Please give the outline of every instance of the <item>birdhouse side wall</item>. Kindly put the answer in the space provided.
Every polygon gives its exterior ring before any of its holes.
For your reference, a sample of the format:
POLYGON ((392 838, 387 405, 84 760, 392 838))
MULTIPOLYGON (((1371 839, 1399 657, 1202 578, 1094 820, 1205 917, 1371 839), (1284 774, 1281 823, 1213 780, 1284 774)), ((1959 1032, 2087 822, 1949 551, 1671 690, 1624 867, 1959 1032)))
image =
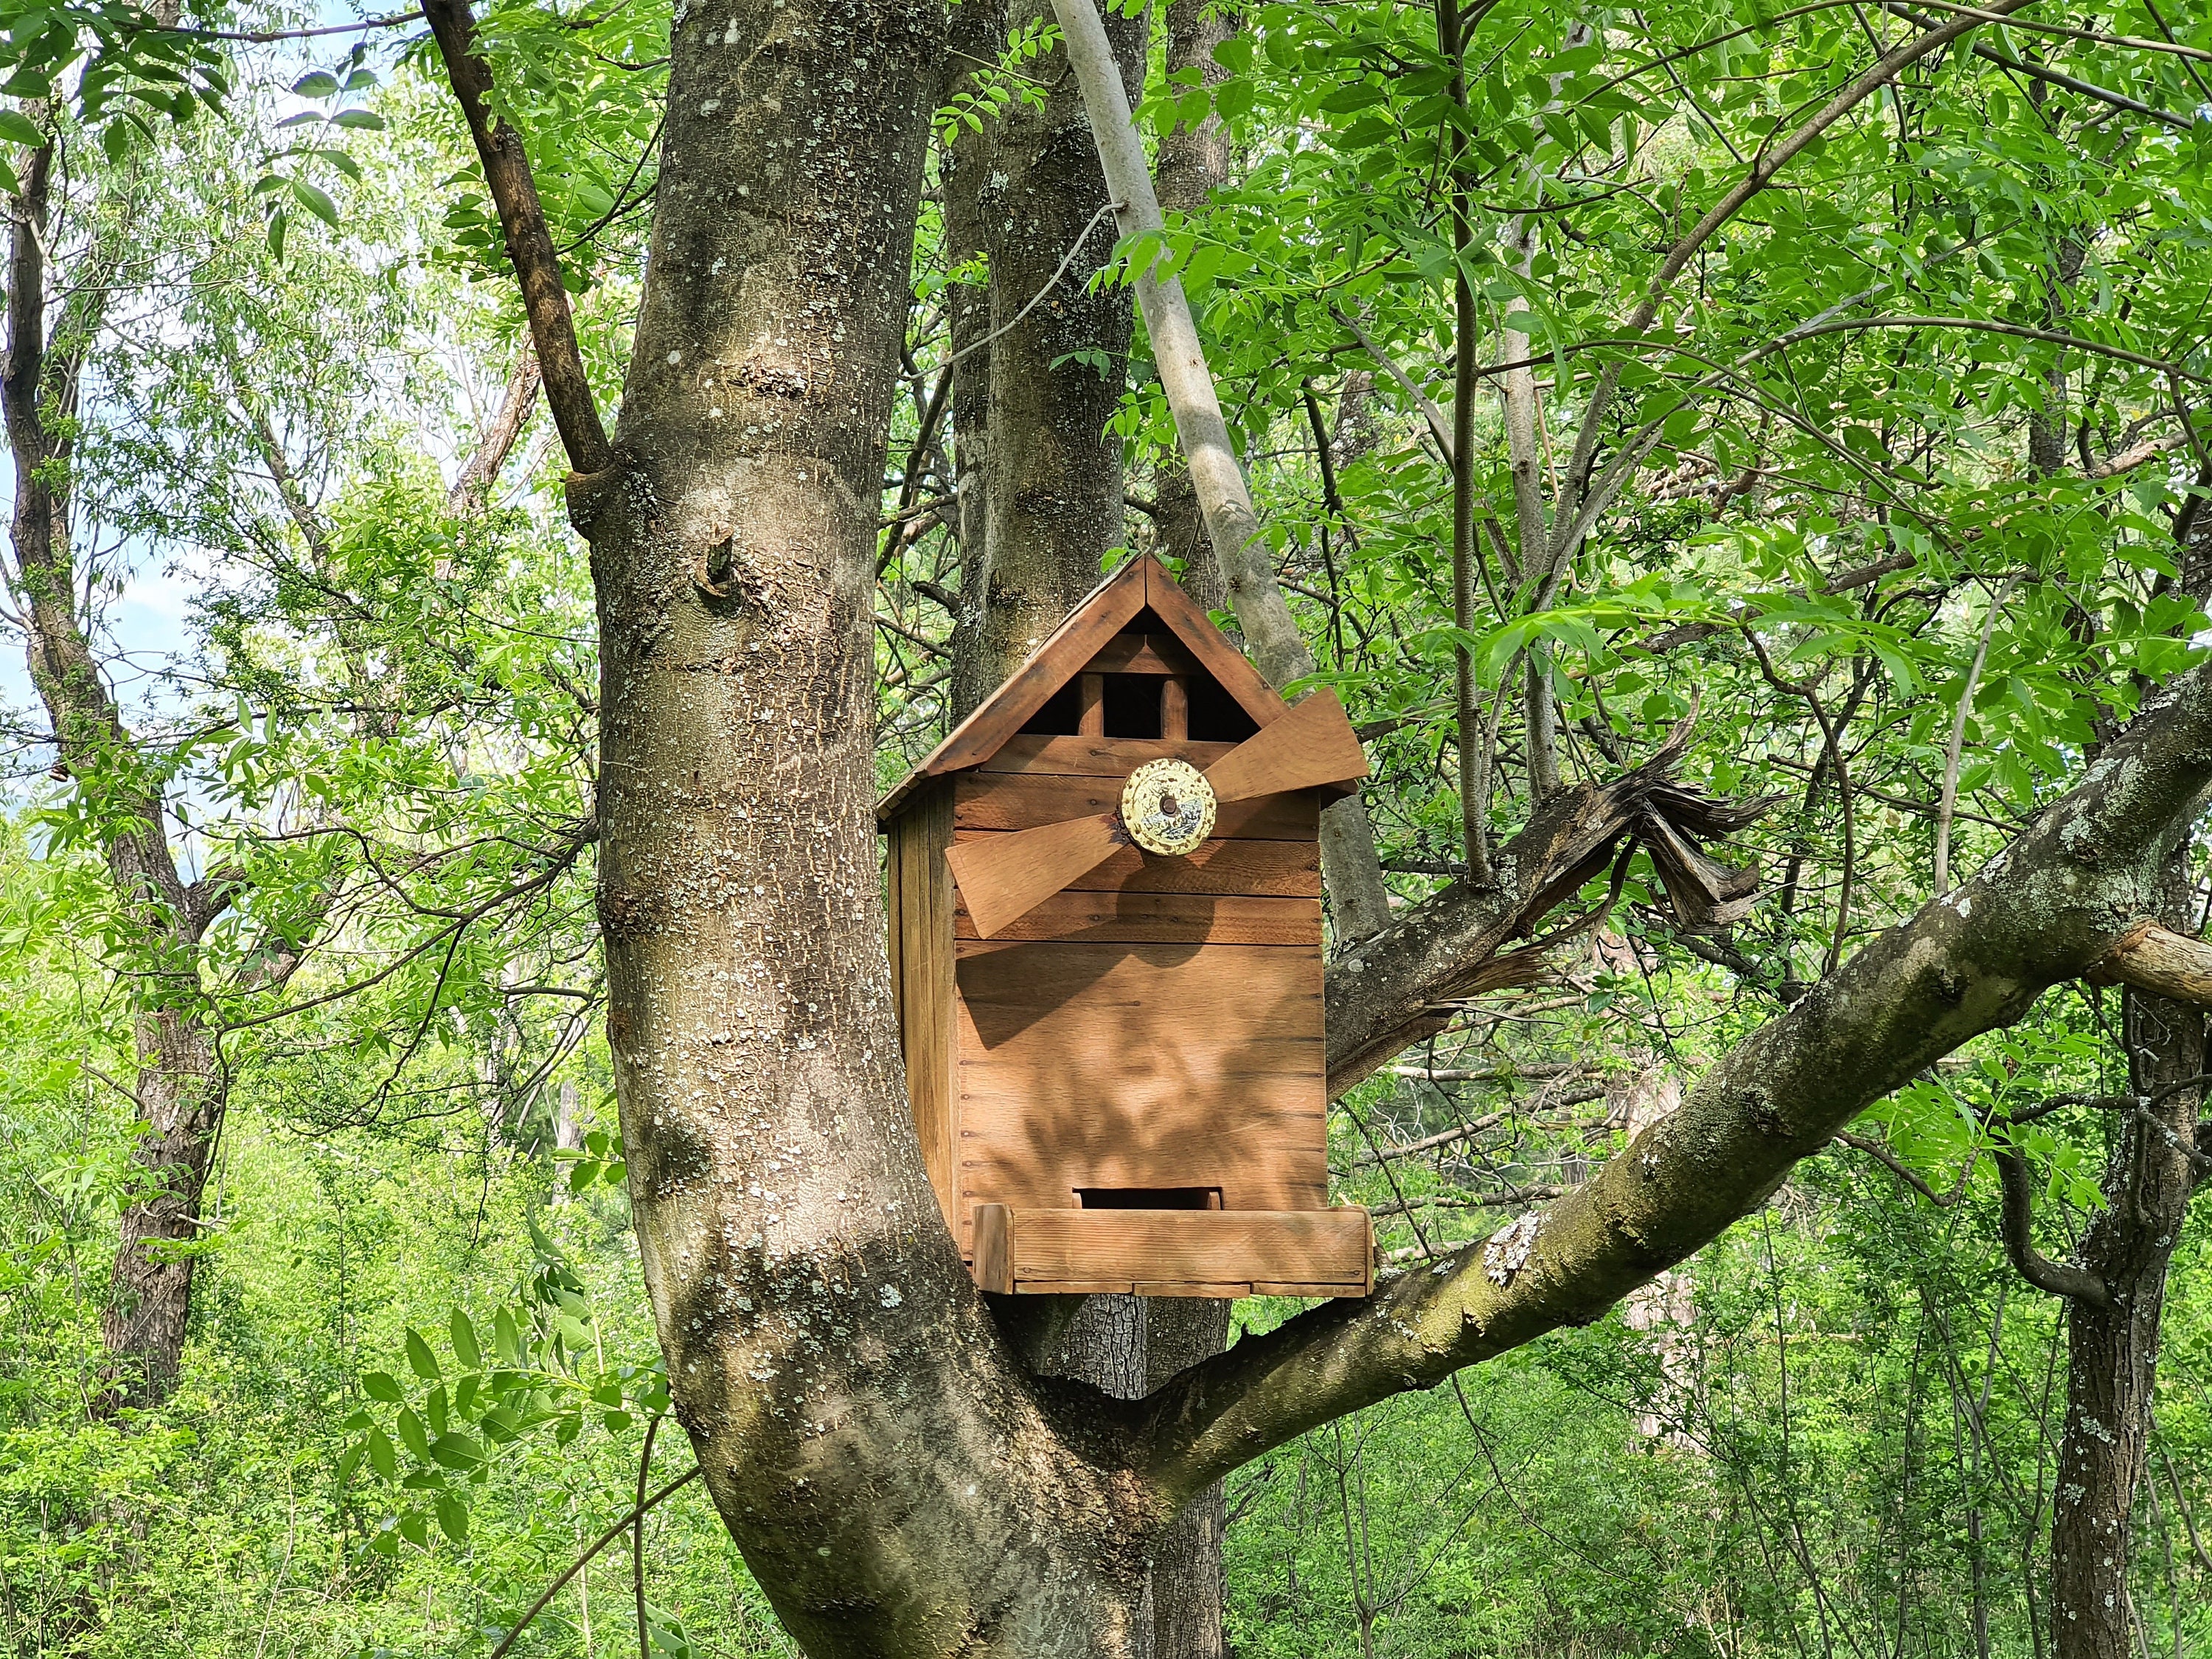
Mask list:
POLYGON ((944 855, 954 833, 951 780, 939 780, 918 791, 887 827, 887 888, 888 939, 910 1107, 931 1185, 950 1227, 960 1233, 957 1169, 957 1121, 954 884, 944 855))

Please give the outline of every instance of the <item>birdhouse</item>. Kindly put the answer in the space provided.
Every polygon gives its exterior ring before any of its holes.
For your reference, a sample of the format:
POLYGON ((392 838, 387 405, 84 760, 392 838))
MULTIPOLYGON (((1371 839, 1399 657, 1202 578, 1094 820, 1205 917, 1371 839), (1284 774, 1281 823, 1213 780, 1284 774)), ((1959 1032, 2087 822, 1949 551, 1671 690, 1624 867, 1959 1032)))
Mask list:
POLYGON ((1359 743, 1332 692, 1287 705, 1149 556, 1110 575, 878 809, 889 843, 890 946, 913 1114, 936 1198, 981 1286, 1001 1293, 1115 1292, 1189 1297, 1365 1295, 1372 1287, 1372 1223, 1364 1208, 1328 1206, 1319 812, 1367 772, 1359 743))

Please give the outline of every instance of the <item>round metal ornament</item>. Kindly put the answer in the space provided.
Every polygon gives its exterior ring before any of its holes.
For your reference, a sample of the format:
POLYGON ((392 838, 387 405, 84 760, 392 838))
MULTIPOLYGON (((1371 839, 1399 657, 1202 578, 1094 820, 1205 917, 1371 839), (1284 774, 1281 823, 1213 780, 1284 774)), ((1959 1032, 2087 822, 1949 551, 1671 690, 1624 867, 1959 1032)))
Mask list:
POLYGON ((1121 803, 1121 821, 1136 843, 1146 851, 1164 855, 1185 855, 1198 848, 1212 833, 1216 819, 1216 798, 1211 787, 1197 769, 1182 760, 1161 759, 1139 766, 1127 780, 1121 803))

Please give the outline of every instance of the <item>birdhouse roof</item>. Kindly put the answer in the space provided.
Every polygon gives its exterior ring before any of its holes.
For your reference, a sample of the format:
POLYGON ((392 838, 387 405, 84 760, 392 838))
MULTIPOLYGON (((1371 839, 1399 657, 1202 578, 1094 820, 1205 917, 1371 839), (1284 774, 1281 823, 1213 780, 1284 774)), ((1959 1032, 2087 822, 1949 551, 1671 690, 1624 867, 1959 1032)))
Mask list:
POLYGON ((881 800, 876 811, 880 824, 896 817, 915 790, 929 779, 973 768, 989 759, 1132 623, 1148 611, 1259 726, 1267 726, 1284 713, 1288 706, 1152 555, 1140 553, 1106 577, 1008 678, 881 800))

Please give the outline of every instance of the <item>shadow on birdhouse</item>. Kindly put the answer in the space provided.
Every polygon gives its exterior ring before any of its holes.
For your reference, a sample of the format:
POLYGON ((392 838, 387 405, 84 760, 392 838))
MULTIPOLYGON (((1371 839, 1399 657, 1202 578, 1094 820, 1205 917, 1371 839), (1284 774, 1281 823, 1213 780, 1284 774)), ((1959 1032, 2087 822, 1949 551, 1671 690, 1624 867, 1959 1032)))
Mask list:
POLYGON ((1366 774, 1364 755, 1332 692, 1287 705, 1149 555, 1121 567, 878 808, 889 843, 890 952, 913 1112, 935 1195, 981 1286, 996 1292, 1359 1296, 1373 1287, 1372 1224, 1364 1208, 1328 1206, 1319 812, 1366 774))

